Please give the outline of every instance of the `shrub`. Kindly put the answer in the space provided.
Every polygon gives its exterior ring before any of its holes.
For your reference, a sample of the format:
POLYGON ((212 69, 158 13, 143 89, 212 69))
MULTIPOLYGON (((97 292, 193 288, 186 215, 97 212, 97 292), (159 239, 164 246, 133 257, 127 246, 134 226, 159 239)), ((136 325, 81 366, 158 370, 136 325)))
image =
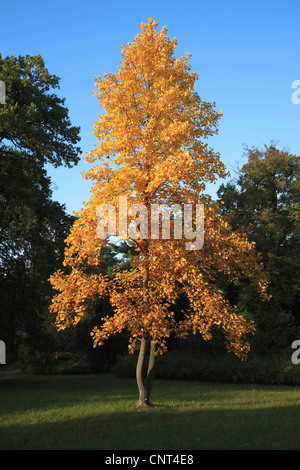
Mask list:
POLYGON ((82 353, 71 352, 73 353, 56 354, 54 362, 51 368, 50 373, 55 374, 85 374, 91 372, 91 367, 89 362, 86 356, 82 353))
MULTIPOLYGON (((157 357, 156 366, 156 377, 159 378, 173 380, 197 380, 213 382, 234 383, 280 384, 293 385, 300 385, 300 366, 292 364, 290 357, 281 356, 268 357, 252 356, 246 361, 241 361, 237 358, 229 354, 219 355, 210 355, 197 352, 194 353, 180 350, 175 350, 167 353, 166 355, 157 357)), ((134 377, 137 358, 136 354, 132 356, 120 356, 111 371, 118 377, 134 377)))

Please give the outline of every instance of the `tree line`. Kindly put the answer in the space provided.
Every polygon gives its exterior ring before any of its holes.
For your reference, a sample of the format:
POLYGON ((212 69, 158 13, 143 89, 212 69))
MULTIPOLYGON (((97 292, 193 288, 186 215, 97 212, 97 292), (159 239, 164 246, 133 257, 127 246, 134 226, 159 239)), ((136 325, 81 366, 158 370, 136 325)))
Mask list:
MULTIPOLYGON (((141 369, 147 343, 156 352, 179 348, 182 340, 222 355, 229 349, 242 357, 247 352, 261 354, 283 354, 297 337, 300 319, 299 239, 300 231, 300 158, 273 142, 261 148, 245 148, 246 163, 236 171, 236 178, 221 185, 215 202, 205 192, 205 183, 229 176, 219 156, 203 142, 215 133, 220 116, 211 103, 203 102, 194 90, 196 74, 190 73, 189 57, 175 59, 173 53, 177 42, 167 37, 166 30, 156 31, 156 23, 151 20, 141 26, 140 38, 122 49, 123 60, 119 72, 97 80, 95 95, 106 110, 95 127, 99 145, 89 156, 91 162, 99 162, 86 174, 94 183, 91 201, 76 218, 66 213, 66 207, 53 200, 51 181, 45 170, 45 164, 73 166, 77 164, 81 155, 79 128, 71 124, 64 99, 58 98, 59 78, 49 73, 41 56, 0 57, 0 79, 6 84, 6 105, 0 105, 0 281, 0 338, 7 346, 7 362, 20 361, 26 369, 35 372, 80 372, 109 370, 119 355, 126 354, 128 348, 140 351, 139 362, 141 369), (163 245, 162 241, 129 240, 118 243, 96 239, 96 205, 113 200, 125 193, 133 203, 203 202, 206 209, 204 248, 197 253, 186 253, 177 239, 163 245)), ((139 382, 140 402, 147 399, 147 390, 142 386, 152 381, 148 373, 148 382, 139 382)))

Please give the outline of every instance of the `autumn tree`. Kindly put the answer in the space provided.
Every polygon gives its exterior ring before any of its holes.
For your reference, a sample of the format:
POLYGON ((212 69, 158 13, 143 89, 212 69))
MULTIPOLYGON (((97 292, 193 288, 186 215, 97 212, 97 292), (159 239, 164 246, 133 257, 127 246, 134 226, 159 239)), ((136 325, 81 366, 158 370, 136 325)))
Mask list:
POLYGON ((249 242, 245 233, 233 233, 225 217, 220 217, 218 207, 205 192, 205 185, 227 174, 219 156, 204 141, 216 132, 220 115, 215 109, 215 104, 203 101, 194 89, 197 73, 191 71, 189 54, 179 58, 173 56, 177 41, 168 37, 166 27, 157 32, 157 23, 149 17, 148 23, 140 24, 140 32, 133 41, 122 48, 122 61, 117 73, 105 73, 103 78, 97 76, 95 95, 104 111, 95 125, 94 133, 98 142, 94 150, 87 155, 86 160, 95 165, 85 173, 85 177, 93 181, 90 198, 81 210, 68 238, 65 253, 64 267, 51 277, 51 283, 58 292, 53 299, 51 310, 56 313, 58 328, 62 329, 76 324, 82 319, 95 299, 108 295, 115 314, 105 317, 101 327, 95 327, 91 333, 95 346, 101 345, 110 336, 125 330, 129 335, 129 353, 139 350, 136 373, 139 396, 138 405, 150 405, 149 398, 154 376, 155 355, 166 352, 166 342, 172 333, 179 338, 185 338, 189 332, 199 332, 205 340, 210 340, 213 326, 218 325, 226 334, 228 349, 244 359, 249 349, 248 334, 253 333, 254 326, 239 315, 235 307, 228 303, 214 282, 217 271, 223 271, 236 283, 240 275, 247 276, 262 296, 266 295, 266 281, 261 264, 255 254, 253 244, 249 242), (104 228, 135 246, 131 259, 131 269, 117 271, 111 279, 101 273, 100 249, 109 240, 102 235, 104 228), (161 217, 153 229, 153 218, 167 207, 174 209, 169 237, 161 217), (146 377, 141 376, 147 343, 150 349, 149 363, 146 377), (175 314, 175 305, 179 295, 184 295, 186 302, 185 308, 175 314), (201 209, 204 205, 205 215, 205 234, 201 225, 201 209), (200 241, 205 235, 204 246, 200 241), (179 231, 184 228, 184 237, 179 231), (116 220, 117 230, 113 227, 116 220))

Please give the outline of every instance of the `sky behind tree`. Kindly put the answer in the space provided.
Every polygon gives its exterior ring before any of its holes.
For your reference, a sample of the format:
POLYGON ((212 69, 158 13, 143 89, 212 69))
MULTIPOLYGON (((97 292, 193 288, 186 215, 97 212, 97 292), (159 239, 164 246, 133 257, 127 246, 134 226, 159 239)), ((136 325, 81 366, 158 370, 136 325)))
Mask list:
MULTIPOLYGON (((224 114, 220 122, 219 133, 207 142, 221 154, 221 159, 235 177, 234 168, 246 164, 243 145, 261 147, 273 140, 293 153, 300 155, 300 104, 292 103, 293 82, 300 79, 300 30, 299 26, 300 6, 299 1, 230 1, 218 0, 209 2, 185 0, 136 1, 54 0, 50 2, 16 0, 1 3, 0 51, 3 57, 10 56, 41 54, 50 73, 61 77, 59 95, 65 97, 72 125, 81 127, 82 162, 73 169, 46 167, 53 181, 54 198, 65 205, 70 213, 81 208, 83 202, 89 198, 90 182, 85 182, 80 173, 89 168, 83 161, 85 153, 93 149, 96 141, 93 135, 93 125, 101 112, 97 99, 91 94, 95 89, 95 75, 102 76, 104 71, 117 72, 121 59, 121 44, 132 42, 139 29, 139 24, 151 17, 158 22, 158 31, 165 25, 171 38, 177 37, 176 57, 191 52, 192 69, 200 74, 195 89, 203 100, 216 102, 216 111, 223 110, 224 114)), ((207 188, 214 196, 221 182, 207 188)))

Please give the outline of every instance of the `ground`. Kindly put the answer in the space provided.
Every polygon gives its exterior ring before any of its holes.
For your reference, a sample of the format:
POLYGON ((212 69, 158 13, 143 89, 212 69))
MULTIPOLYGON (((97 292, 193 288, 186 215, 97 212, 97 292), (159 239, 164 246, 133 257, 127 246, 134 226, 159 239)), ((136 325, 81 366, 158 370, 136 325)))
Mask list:
POLYGON ((155 381, 152 396, 155 407, 141 411, 136 411, 137 389, 135 380, 117 378, 110 374, 67 376, 29 376, 22 374, 14 378, 2 379, 0 385, 0 449, 63 449, 128 450, 168 450, 251 449, 300 449, 300 387, 242 385, 160 380, 155 381))

